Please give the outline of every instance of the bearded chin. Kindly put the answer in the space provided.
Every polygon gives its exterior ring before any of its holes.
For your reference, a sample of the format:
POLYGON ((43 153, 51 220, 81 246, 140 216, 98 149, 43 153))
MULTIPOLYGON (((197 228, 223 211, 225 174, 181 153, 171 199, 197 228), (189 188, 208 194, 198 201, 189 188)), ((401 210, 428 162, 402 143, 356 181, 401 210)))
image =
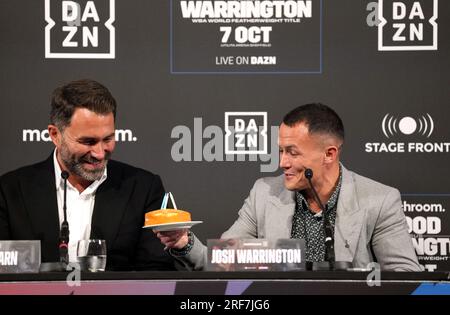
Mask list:
POLYGON ((96 180, 100 180, 104 172, 105 168, 107 164, 107 161, 105 161, 105 165, 102 168, 94 170, 88 170, 84 169, 81 163, 76 163, 71 171, 71 172, 84 179, 85 180, 90 181, 92 182, 96 180))
POLYGON ((109 159, 110 155, 105 158, 104 166, 101 168, 93 170, 88 170, 83 167, 82 157, 78 160, 76 156, 70 156, 67 151, 63 150, 66 148, 61 149, 61 158, 64 163, 68 169, 70 173, 71 173, 87 181, 92 182, 101 179, 109 159))

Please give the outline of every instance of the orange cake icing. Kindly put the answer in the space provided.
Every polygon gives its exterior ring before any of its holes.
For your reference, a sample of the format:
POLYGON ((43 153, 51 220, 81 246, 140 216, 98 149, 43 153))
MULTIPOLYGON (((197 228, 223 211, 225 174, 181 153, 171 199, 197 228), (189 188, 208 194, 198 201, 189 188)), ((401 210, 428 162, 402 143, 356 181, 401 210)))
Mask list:
POLYGON ((173 209, 163 209, 151 211, 145 214, 145 225, 147 226, 151 225, 171 223, 178 222, 187 222, 191 221, 191 216, 189 212, 181 210, 173 209))

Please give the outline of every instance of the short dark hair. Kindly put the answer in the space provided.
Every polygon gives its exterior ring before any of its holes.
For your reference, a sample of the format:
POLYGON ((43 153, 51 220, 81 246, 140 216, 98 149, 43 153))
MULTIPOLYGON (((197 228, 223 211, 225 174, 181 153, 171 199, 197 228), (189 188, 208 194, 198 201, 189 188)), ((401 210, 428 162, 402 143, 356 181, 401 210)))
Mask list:
POLYGON ((116 117, 116 109, 117 105, 114 98, 106 87, 96 81, 88 79, 83 79, 81 80, 73 81, 60 87, 56 88, 52 94, 50 118, 50 122, 58 127, 61 131, 70 124, 74 111, 78 108, 85 108, 95 113, 105 115, 111 113, 116 117))
POLYGON ((341 141, 344 142, 345 135, 343 123, 341 119, 335 111, 326 105, 319 103, 312 103, 297 107, 285 115, 282 122, 289 127, 293 127, 300 123, 304 123, 308 128, 309 134, 326 134, 334 136, 341 141))

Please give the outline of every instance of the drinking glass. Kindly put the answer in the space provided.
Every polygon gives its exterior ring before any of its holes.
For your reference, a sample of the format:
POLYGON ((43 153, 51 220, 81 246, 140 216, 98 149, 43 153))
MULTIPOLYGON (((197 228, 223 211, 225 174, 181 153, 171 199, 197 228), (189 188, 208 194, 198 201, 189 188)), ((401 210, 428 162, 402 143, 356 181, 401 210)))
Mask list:
POLYGON ((107 253, 105 240, 95 239, 91 239, 87 240, 82 240, 78 241, 77 250, 77 259, 80 265, 82 271, 89 271, 94 272, 101 271, 105 271, 106 263, 106 253, 107 253))

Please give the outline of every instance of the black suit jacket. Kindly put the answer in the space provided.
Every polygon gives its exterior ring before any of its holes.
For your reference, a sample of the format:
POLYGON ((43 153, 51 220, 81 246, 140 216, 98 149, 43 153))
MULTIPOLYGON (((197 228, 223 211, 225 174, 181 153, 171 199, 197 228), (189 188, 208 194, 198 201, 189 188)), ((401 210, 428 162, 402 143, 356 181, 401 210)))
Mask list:
MULTIPOLYGON (((172 257, 165 252, 161 243, 150 229, 142 229, 146 212, 159 208, 164 194, 164 190, 160 177, 144 170, 133 167, 126 164, 111 160, 108 164, 107 171, 107 179, 101 184, 96 193, 91 228, 91 238, 105 239, 107 246, 107 270, 175 270, 175 263, 172 257)), ((42 262, 59 261, 58 241, 59 237, 59 221, 53 160, 53 154, 48 159, 42 162, 10 172, 0 177, 0 240, 41 240, 42 262)))

